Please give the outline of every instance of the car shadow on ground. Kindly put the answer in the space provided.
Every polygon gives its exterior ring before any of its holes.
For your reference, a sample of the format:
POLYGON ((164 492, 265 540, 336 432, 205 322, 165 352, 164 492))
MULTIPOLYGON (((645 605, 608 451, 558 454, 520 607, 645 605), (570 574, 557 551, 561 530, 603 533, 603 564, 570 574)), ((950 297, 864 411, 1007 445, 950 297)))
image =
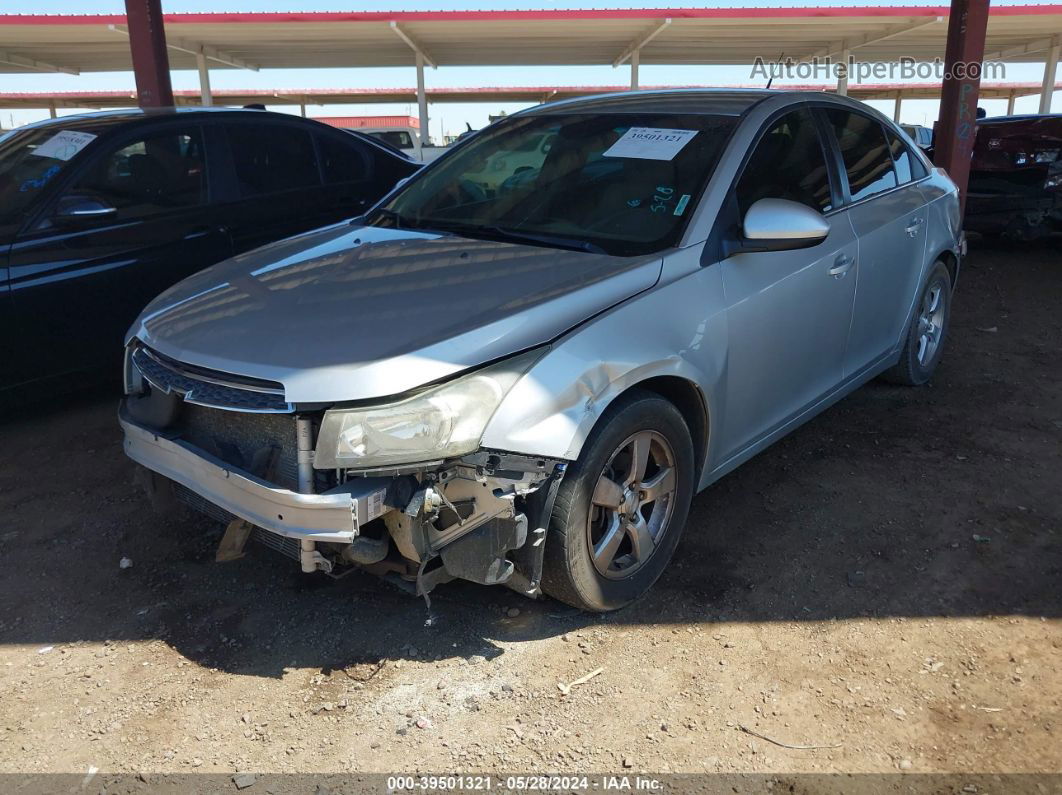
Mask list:
POLYGON ((386 660, 495 657, 507 646, 605 624, 620 625, 825 621, 863 617, 1062 616, 1062 482, 1062 396, 1058 387, 1062 326, 1057 309, 1062 270, 1051 247, 1031 247, 1018 259, 1007 249, 988 247, 975 251, 961 281, 948 354, 933 384, 920 390, 871 383, 696 497, 674 562, 645 599, 605 617, 582 613, 554 601, 531 602, 506 589, 455 583, 434 591, 430 610, 424 602, 362 572, 337 580, 300 574, 296 563, 257 546, 233 564, 213 563, 221 528, 201 517, 155 515, 137 491, 116 430, 114 396, 97 393, 66 402, 65 407, 23 408, 0 423, 0 556, 0 644, 43 644, 160 639, 197 665, 239 674, 277 678, 288 668, 318 668, 368 680, 386 660))

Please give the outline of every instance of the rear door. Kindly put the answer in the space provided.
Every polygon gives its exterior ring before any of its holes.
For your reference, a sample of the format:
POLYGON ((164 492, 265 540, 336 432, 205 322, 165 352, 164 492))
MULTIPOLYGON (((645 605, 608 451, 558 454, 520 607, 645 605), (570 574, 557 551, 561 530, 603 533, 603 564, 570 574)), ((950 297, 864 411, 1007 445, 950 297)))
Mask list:
POLYGON ((885 127, 875 118, 856 111, 835 107, 822 109, 828 133, 833 139, 842 169, 848 215, 858 240, 858 263, 855 269, 855 298, 851 331, 845 356, 845 376, 855 375, 879 362, 899 344, 921 273, 925 254, 927 217, 924 198, 913 177, 913 159, 902 140, 896 135, 887 136, 885 127))
POLYGON ((82 165, 68 186, 16 237, 9 259, 9 278, 15 321, 23 338, 36 341, 33 357, 23 362, 20 381, 102 366, 119 358, 125 332, 145 304, 176 281, 232 254, 228 234, 211 213, 208 163, 201 129, 197 124, 176 123, 156 126, 118 138, 82 165))
POLYGON ((314 135, 323 181, 322 193, 324 201, 322 225, 343 220, 363 213, 379 198, 391 188, 397 179, 388 180, 382 170, 378 167, 369 144, 348 133, 321 130, 314 135))
POLYGON ((228 121, 221 126, 227 150, 226 172, 225 176, 227 199, 221 209, 232 236, 234 248, 239 253, 327 224, 335 217, 329 213, 330 199, 322 189, 322 179, 312 131, 294 120, 290 123, 264 118, 256 121, 244 120, 228 121))

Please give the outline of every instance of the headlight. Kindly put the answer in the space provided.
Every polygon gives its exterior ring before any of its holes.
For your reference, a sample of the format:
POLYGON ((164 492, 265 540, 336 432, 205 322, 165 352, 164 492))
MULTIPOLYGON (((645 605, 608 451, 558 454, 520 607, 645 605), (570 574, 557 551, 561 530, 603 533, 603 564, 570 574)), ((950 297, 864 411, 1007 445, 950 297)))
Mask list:
POLYGON ((327 411, 321 425, 315 455, 315 467, 322 469, 339 468, 364 469, 456 457, 476 450, 487 424, 504 397, 517 381, 546 350, 537 349, 491 366, 402 401, 385 405, 327 411))
POLYGON ((1045 190, 1055 190, 1062 187, 1062 174, 1055 174, 1057 175, 1050 176, 1045 180, 1044 187, 1045 190))
POLYGON ((1059 150, 1043 150, 1035 154, 1035 162, 1040 163, 1054 163, 1058 158, 1059 154, 1059 150))

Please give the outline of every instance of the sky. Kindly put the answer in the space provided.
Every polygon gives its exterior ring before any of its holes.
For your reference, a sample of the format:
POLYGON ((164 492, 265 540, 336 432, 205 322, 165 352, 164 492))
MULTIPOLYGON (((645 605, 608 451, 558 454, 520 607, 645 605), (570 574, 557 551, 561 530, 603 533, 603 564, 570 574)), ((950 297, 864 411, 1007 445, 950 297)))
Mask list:
MULTIPOLYGON (((948 5, 947 0, 928 2, 897 0, 809 0, 805 3, 762 0, 740 0, 689 2, 611 0, 546 2, 531 0, 512 2, 481 2, 477 0, 431 0, 427 2, 359 2, 322 0, 163 0, 164 12, 239 11, 350 11, 524 9, 529 8, 667 8, 721 6, 861 6, 894 5, 925 6, 948 5)), ((251 89, 412 87, 416 76, 411 67, 296 70, 287 69, 251 71, 219 69, 210 72, 213 89, 251 89)), ((480 67, 443 67, 425 73, 428 88, 491 85, 621 85, 629 82, 629 68, 604 65, 576 67, 490 67, 488 76, 480 67)), ((132 72, 115 73, 0 75, 0 91, 22 91, 135 90, 132 72)), ((642 65, 639 72, 641 85, 750 84, 750 68, 642 65)), ((434 138, 463 131, 467 122, 474 128, 482 127, 490 114, 515 112, 527 105, 514 103, 445 104, 430 106, 430 134, 434 138)), ((35 0, 31 9, 20 5, 18 10, 36 14, 57 13, 77 14, 124 13, 124 0, 35 0)), ((417 115, 415 106, 390 104, 309 106, 308 116, 400 114, 417 115)), ((900 121, 931 126, 937 112, 937 101, 905 100, 900 121)), ((1042 64, 1007 64, 1006 80, 1039 82, 1042 77, 1042 64)), ((37 111, 0 111, 0 127, 11 127, 47 117, 47 110, 37 111)), ((172 71, 174 89, 198 89, 198 75, 189 69, 172 71)), ((1038 100, 1035 96, 1017 100, 1016 112, 1036 112, 1038 100)), ((981 103, 992 116, 1006 111, 1005 100, 986 100, 981 103)), ((993 6, 1037 4, 1036 0, 993 0, 993 6)), ((0 13, 15 13, 14 0, 0 0, 0 13)), ((886 113, 892 113, 892 101, 869 102, 886 113)), ((299 112, 289 106, 269 106, 272 111, 299 112)), ((1062 110, 1062 91, 1056 95, 1054 110, 1062 110)))

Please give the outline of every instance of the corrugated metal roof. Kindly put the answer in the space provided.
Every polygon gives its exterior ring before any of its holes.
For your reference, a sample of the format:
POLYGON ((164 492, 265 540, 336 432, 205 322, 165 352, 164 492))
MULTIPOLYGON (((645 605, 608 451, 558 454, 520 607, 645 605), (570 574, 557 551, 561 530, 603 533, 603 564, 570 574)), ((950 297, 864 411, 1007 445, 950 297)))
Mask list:
MULTIPOLYGON (((654 34, 641 50, 641 64, 749 64, 757 57, 772 58, 782 51, 796 59, 827 53, 846 40, 861 61, 893 61, 904 55, 922 61, 944 56, 948 6, 583 9, 545 9, 514 11, 400 11, 384 12, 188 13, 164 15, 173 69, 195 69, 195 52, 202 47, 213 67, 303 68, 413 65, 415 44, 437 65, 542 65, 613 64, 622 61, 632 48, 654 34)), ((131 69, 123 15, 20 15, 0 15, 0 71, 48 71, 50 66, 75 71, 118 71, 131 69)), ((1062 34, 1062 4, 993 7, 988 26, 987 53, 1004 52, 1013 60, 1041 61, 1051 35, 1062 34)))

